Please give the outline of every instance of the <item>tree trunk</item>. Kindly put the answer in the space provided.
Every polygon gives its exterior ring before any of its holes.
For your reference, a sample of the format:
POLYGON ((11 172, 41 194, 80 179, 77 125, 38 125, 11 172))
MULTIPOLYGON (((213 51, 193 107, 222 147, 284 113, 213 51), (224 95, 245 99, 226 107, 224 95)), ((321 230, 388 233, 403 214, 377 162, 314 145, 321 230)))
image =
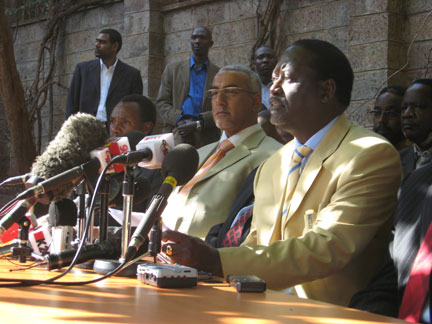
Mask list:
POLYGON ((0 90, 0 94, 6 114, 8 126, 11 136, 16 169, 20 174, 29 172, 31 166, 36 155, 35 147, 33 143, 24 91, 16 65, 13 49, 13 45, 11 32, 7 22, 7 18, 5 14, 4 1, 0 0, 0 90))

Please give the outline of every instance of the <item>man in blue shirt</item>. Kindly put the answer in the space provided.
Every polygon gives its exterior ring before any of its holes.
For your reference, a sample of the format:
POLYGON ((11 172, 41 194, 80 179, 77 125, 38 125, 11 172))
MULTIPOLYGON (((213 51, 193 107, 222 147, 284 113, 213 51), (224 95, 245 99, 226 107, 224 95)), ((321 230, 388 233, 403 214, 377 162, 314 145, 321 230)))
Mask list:
POLYGON ((164 132, 173 132, 176 144, 181 143, 188 143, 193 145, 197 148, 207 144, 218 140, 220 136, 220 132, 215 125, 212 117, 210 100, 204 95, 211 85, 214 76, 217 72, 219 68, 210 62, 208 58, 208 53, 210 48, 213 44, 212 35, 209 29, 205 27, 196 27, 193 31, 191 37, 191 42, 192 54, 189 60, 185 61, 172 63, 167 65, 163 73, 160 87, 156 103, 156 106, 164 122, 164 132))

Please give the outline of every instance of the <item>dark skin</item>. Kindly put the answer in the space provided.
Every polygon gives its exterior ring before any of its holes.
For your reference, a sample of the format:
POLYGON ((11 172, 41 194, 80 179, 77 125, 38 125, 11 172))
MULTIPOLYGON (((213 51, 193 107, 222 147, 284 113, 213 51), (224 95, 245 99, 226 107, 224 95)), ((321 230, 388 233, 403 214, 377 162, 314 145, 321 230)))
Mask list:
MULTIPOLYGON (((283 130, 291 133, 303 143, 337 116, 345 109, 335 96, 336 86, 334 80, 318 80, 315 72, 308 65, 311 55, 308 51, 300 47, 290 47, 276 67, 273 76, 273 85, 270 91, 272 96, 270 102, 271 106, 271 122, 283 130), (305 120, 311 125, 311 130, 304 126, 305 120)), ((216 276, 224 277, 219 251, 199 239, 191 236, 170 230, 166 230, 163 234, 163 242, 162 251, 166 252, 167 244, 172 247, 172 255, 168 257, 174 262, 209 272, 216 276)))
MULTIPOLYGON (((208 53, 213 44, 212 35, 206 28, 202 27, 198 27, 193 30, 191 37, 191 44, 192 54, 197 68, 199 68, 205 63, 208 58, 208 53)), ((195 132, 197 127, 196 120, 188 118, 183 118, 177 123, 177 127, 180 134, 183 140, 187 142, 189 137, 195 132)))
POLYGON ((393 93, 389 92, 385 92, 378 97, 375 102, 374 111, 381 112, 380 116, 373 116, 373 130, 381 135, 385 137, 396 147, 400 141, 404 139, 401 128, 401 121, 400 110, 401 104, 403 97, 393 93))
POLYGON ((410 86, 407 90, 404 96, 401 107, 402 117, 402 130, 406 137, 407 138, 414 143, 421 152, 429 149, 432 145, 432 88, 427 85, 417 83, 410 86))
POLYGON ((263 84, 266 85, 272 80, 272 73, 277 61, 276 55, 273 49, 267 46, 260 46, 256 51, 254 57, 254 66, 256 71, 260 77, 263 84))
POLYGON ((102 33, 97 36, 95 46, 95 55, 102 60, 105 66, 108 67, 113 66, 117 58, 117 54, 119 45, 117 42, 111 43, 109 34, 104 34, 102 33))

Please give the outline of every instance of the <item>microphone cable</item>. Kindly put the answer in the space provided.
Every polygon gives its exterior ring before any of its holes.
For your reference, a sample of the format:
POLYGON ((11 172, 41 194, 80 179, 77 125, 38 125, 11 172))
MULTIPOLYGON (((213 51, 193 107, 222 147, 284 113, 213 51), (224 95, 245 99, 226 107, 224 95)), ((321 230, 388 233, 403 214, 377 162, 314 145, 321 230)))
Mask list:
POLYGON ((123 261, 119 266, 103 276, 91 280, 78 282, 57 282, 57 280, 63 277, 72 270, 75 265, 84 246, 85 240, 83 239, 87 236, 90 226, 91 220, 91 216, 94 210, 96 199, 96 195, 100 188, 103 178, 108 170, 115 161, 111 160, 105 167, 99 176, 94 189, 89 209, 88 208, 87 218, 84 231, 80 239, 80 243, 77 250, 74 258, 69 266, 60 274, 51 278, 44 280, 22 279, 18 279, 0 278, 0 282, 4 282, 6 284, 0 284, 0 287, 20 287, 33 286, 47 284, 71 286, 72 285, 83 285, 97 282, 107 278, 121 271, 126 264, 130 265, 143 256, 141 256, 127 263, 123 261))

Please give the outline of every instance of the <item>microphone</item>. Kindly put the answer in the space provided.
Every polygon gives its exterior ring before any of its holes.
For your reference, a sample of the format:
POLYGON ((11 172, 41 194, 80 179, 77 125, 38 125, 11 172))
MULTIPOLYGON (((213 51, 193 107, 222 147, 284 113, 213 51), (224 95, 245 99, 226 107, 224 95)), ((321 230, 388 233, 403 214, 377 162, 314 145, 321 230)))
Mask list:
POLYGON ((50 248, 50 252, 56 253, 64 250, 72 248, 72 242, 74 238, 74 231, 73 227, 77 224, 77 208, 75 204, 72 200, 68 199, 64 199, 56 202, 51 202, 49 208, 49 214, 48 221, 52 228, 52 243, 50 248))
POLYGON ((0 187, 5 186, 13 186, 21 184, 24 184, 32 175, 29 173, 23 175, 12 177, 9 178, 0 183, 0 187))
POLYGON ((11 208, 0 220, 0 236, 4 234, 14 223, 18 222, 22 219, 30 208, 37 202, 36 198, 32 198, 20 201, 11 208))
MULTIPOLYGON (((67 171, 90 160, 90 152, 94 149, 103 145, 106 138, 106 124, 90 114, 82 113, 77 113, 66 120, 55 137, 48 145, 46 149, 36 160, 32 165, 31 174, 43 179, 48 179, 67 171)), ((45 193, 56 188, 53 199, 58 200, 67 197, 74 186, 71 182, 75 171, 68 175, 68 178, 59 183, 55 183, 48 189, 45 184, 42 192, 45 193)), ((78 177, 82 175, 79 171, 75 175, 78 177)))
POLYGON ((63 196, 67 193, 74 187, 74 180, 76 180, 85 174, 92 174, 96 173, 96 175, 101 163, 98 158, 94 158, 87 162, 73 168, 69 170, 65 171, 39 183, 34 186, 29 188, 23 192, 17 195, 17 199, 25 199, 43 194, 47 194, 50 195, 50 200, 54 200, 56 201, 66 197, 63 196), (70 188, 66 191, 65 188, 70 188))
MULTIPOLYGON (((121 246, 119 238, 114 238, 100 243, 84 246, 78 258, 76 263, 78 264, 90 261, 95 259, 102 258, 118 258, 120 254, 121 246)), ((74 258, 77 250, 73 249, 69 249, 58 253, 51 253, 45 257, 47 261, 42 264, 47 264, 48 270, 59 269, 66 266, 69 266, 74 258)))
POLYGON ((147 211, 132 236, 125 256, 125 261, 128 262, 133 259, 140 247, 143 245, 150 230, 165 208, 169 196, 175 186, 186 184, 193 176, 196 172, 198 167, 199 157, 195 148, 188 144, 180 144, 169 151, 162 163, 162 173, 164 180, 158 192, 153 198, 147 211))
POLYGON ((156 169, 161 168, 162 162, 170 149, 174 148, 174 139, 172 133, 166 133, 168 134, 155 135, 147 136, 140 141, 136 146, 136 151, 142 151, 143 157, 141 161, 139 161, 138 166, 143 168, 152 169, 156 169), (151 157, 146 149, 147 149, 152 153, 151 157))

